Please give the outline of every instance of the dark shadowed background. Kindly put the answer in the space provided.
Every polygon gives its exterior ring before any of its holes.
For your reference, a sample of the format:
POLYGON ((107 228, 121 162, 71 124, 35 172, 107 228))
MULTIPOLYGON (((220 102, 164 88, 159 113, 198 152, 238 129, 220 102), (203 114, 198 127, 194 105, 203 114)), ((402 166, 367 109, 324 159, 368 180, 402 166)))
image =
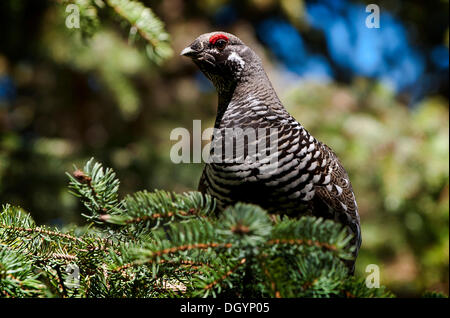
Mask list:
MULTIPOLYGON (((203 164, 174 164, 170 159, 170 150, 174 143, 169 137, 173 128, 184 127, 192 131, 192 119, 202 119, 202 130, 213 125, 216 109, 216 93, 211 85, 189 60, 177 54, 201 33, 222 30, 236 34, 259 54, 267 72, 287 110, 316 137, 333 148, 349 172, 360 208, 363 242, 357 266, 357 275, 364 275, 367 264, 377 264, 381 270, 381 282, 400 296, 420 296, 424 290, 449 291, 449 88, 449 44, 448 1, 360 1, 338 0, 296 1, 250 0, 242 1, 182 0, 142 1, 163 21, 171 39, 172 57, 160 64, 155 64, 143 46, 133 42, 133 28, 119 20, 111 9, 98 9, 98 17, 81 20, 80 29, 70 29, 65 26, 67 4, 75 1, 0 1, 0 204, 9 203, 21 206, 32 214, 37 223, 61 226, 71 222, 81 222, 80 213, 84 209, 68 191, 65 171, 73 171, 73 164, 81 167, 91 157, 114 169, 120 178, 122 195, 142 189, 161 189, 183 191, 196 189, 203 164), (374 2, 380 9, 380 28, 368 28, 366 6, 374 2)), ((101 8, 103 0, 81 1, 101 8)))

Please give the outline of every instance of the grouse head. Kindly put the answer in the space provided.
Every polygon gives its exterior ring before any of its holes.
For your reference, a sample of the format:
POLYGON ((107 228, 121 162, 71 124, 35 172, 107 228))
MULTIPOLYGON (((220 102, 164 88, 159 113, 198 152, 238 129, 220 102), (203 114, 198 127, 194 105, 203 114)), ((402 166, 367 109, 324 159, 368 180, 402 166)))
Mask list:
POLYGON ((256 54, 237 37, 229 33, 219 31, 203 34, 196 38, 193 43, 181 51, 182 56, 190 57, 199 68, 212 82, 219 92, 229 89, 239 81, 249 77, 251 73, 262 68, 260 59, 256 54))

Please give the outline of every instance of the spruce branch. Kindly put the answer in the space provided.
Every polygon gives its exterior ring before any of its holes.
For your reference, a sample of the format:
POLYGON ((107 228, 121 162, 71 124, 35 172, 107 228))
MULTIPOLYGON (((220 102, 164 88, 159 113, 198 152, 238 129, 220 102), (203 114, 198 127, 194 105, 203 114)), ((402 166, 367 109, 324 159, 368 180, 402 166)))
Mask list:
POLYGON ((32 218, 22 209, 8 205, 3 206, 0 216, 0 284, 7 286, 2 296, 12 297, 48 294, 63 297, 319 297, 389 297, 393 295, 383 288, 367 288, 363 280, 349 276, 345 261, 352 257, 351 237, 342 226, 332 221, 306 216, 298 218, 274 217, 258 206, 241 203, 229 207, 218 216, 214 214, 215 202, 212 198, 197 192, 175 193, 158 190, 152 192, 142 191, 119 198, 118 193, 119 181, 112 170, 90 159, 84 167, 69 175, 71 191, 80 198, 90 212, 85 218, 91 223, 88 227, 74 227, 62 230, 36 225, 32 218), (61 269, 70 264, 78 265, 80 276, 79 286, 75 289, 65 283, 66 272, 61 269), (9 271, 16 265, 21 276, 9 271), (38 271, 30 272, 30 267, 38 271))
POLYGON ((5 246, 0 245, 0 297, 35 297, 43 295, 45 286, 38 280, 39 274, 34 273, 32 263, 29 259, 17 252, 5 246))
POLYGON ((91 213, 90 215, 82 214, 83 216, 92 221, 101 222, 100 215, 111 214, 115 214, 123 212, 121 209, 121 203, 118 199, 119 182, 114 171, 110 168, 104 169, 100 163, 95 162, 92 157, 86 164, 82 170, 75 167, 73 175, 66 173, 70 180, 69 184, 70 192, 71 193, 80 199, 91 213))
POLYGON ((214 287, 219 284, 223 283, 229 276, 236 272, 238 268, 242 266, 246 261, 246 259, 245 258, 241 258, 234 267, 229 270, 218 279, 217 279, 203 287, 203 289, 208 290, 212 289, 214 287))
POLYGON ((143 39, 148 42, 146 48, 149 58, 157 64, 160 64, 173 55, 173 51, 170 45, 170 35, 165 31, 163 22, 155 15, 151 9, 146 7, 141 2, 130 0, 106 0, 106 3, 113 8, 116 13, 124 19, 129 22, 132 27, 130 31, 131 34, 135 34, 135 29, 143 39))
POLYGON ((291 219, 287 218, 275 224, 273 230, 271 239, 267 243, 275 248, 279 248, 283 251, 287 252, 304 253, 320 250, 327 251, 342 259, 352 259, 353 246, 348 245, 352 237, 341 225, 330 220, 306 216, 299 219, 291 219))
POLYGON ((102 217, 106 222, 121 225, 135 225, 141 228, 149 228, 154 229, 162 224, 166 225, 177 220, 181 221, 191 218, 204 217, 214 211, 215 201, 209 196, 205 196, 197 192, 191 192, 179 194, 158 190, 153 192, 141 191, 126 197, 123 202, 123 213, 102 217))
POLYGON ((115 15, 122 21, 126 21, 130 25, 129 36, 130 40, 135 41, 140 38, 145 42, 146 53, 151 61, 158 65, 161 64, 173 55, 173 50, 170 44, 170 36, 166 31, 163 22, 154 14, 152 10, 140 2, 133 0, 57 0, 62 4, 61 9, 66 10, 68 4, 76 5, 79 15, 79 24, 83 27, 73 28, 75 30, 80 30, 81 34, 84 38, 89 38, 99 30, 102 22, 99 16, 99 11, 106 10, 110 8, 114 11, 115 15))

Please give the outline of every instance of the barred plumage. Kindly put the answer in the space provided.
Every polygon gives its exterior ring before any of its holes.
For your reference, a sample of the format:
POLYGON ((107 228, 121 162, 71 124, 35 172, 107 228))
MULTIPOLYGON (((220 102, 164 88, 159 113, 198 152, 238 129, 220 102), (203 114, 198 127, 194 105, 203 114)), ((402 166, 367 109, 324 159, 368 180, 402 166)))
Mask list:
MULTIPOLYGON (((182 55, 190 56, 197 65, 214 84, 219 94, 218 112, 215 124, 216 129, 211 147, 211 162, 207 163, 200 180, 199 190, 216 198, 219 210, 240 201, 257 204, 271 212, 295 215, 303 215, 307 214, 335 220, 345 225, 354 236, 352 243, 356 246, 355 259, 361 243, 360 225, 357 204, 349 178, 336 155, 330 148, 316 139, 286 111, 276 94, 263 68, 259 57, 237 37, 225 32, 214 32, 202 35, 183 51, 182 55), (249 129, 257 130, 255 140, 249 137, 239 144, 235 135, 230 141, 226 136, 227 130, 238 128, 245 132, 249 129), (259 145, 275 134, 276 138, 274 145, 275 151, 264 157, 259 145), (225 148, 230 142, 233 148, 232 157, 221 152, 218 156, 213 150, 225 148), (276 156, 276 168, 270 169, 267 162, 276 156), (258 150, 254 154, 250 151, 256 143, 258 150), (221 39, 214 43, 209 40, 218 38, 219 33, 221 39)), ((352 274, 354 270, 354 261, 349 261, 348 265, 352 274)))

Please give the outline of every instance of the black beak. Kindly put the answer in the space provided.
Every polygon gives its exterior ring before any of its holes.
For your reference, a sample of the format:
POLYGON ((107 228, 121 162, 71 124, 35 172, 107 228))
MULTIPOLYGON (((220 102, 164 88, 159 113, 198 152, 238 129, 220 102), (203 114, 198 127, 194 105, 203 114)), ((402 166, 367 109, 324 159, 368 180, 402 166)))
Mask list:
POLYGON ((182 50, 180 54, 181 56, 185 56, 193 58, 197 56, 199 52, 193 49, 189 46, 182 50))

